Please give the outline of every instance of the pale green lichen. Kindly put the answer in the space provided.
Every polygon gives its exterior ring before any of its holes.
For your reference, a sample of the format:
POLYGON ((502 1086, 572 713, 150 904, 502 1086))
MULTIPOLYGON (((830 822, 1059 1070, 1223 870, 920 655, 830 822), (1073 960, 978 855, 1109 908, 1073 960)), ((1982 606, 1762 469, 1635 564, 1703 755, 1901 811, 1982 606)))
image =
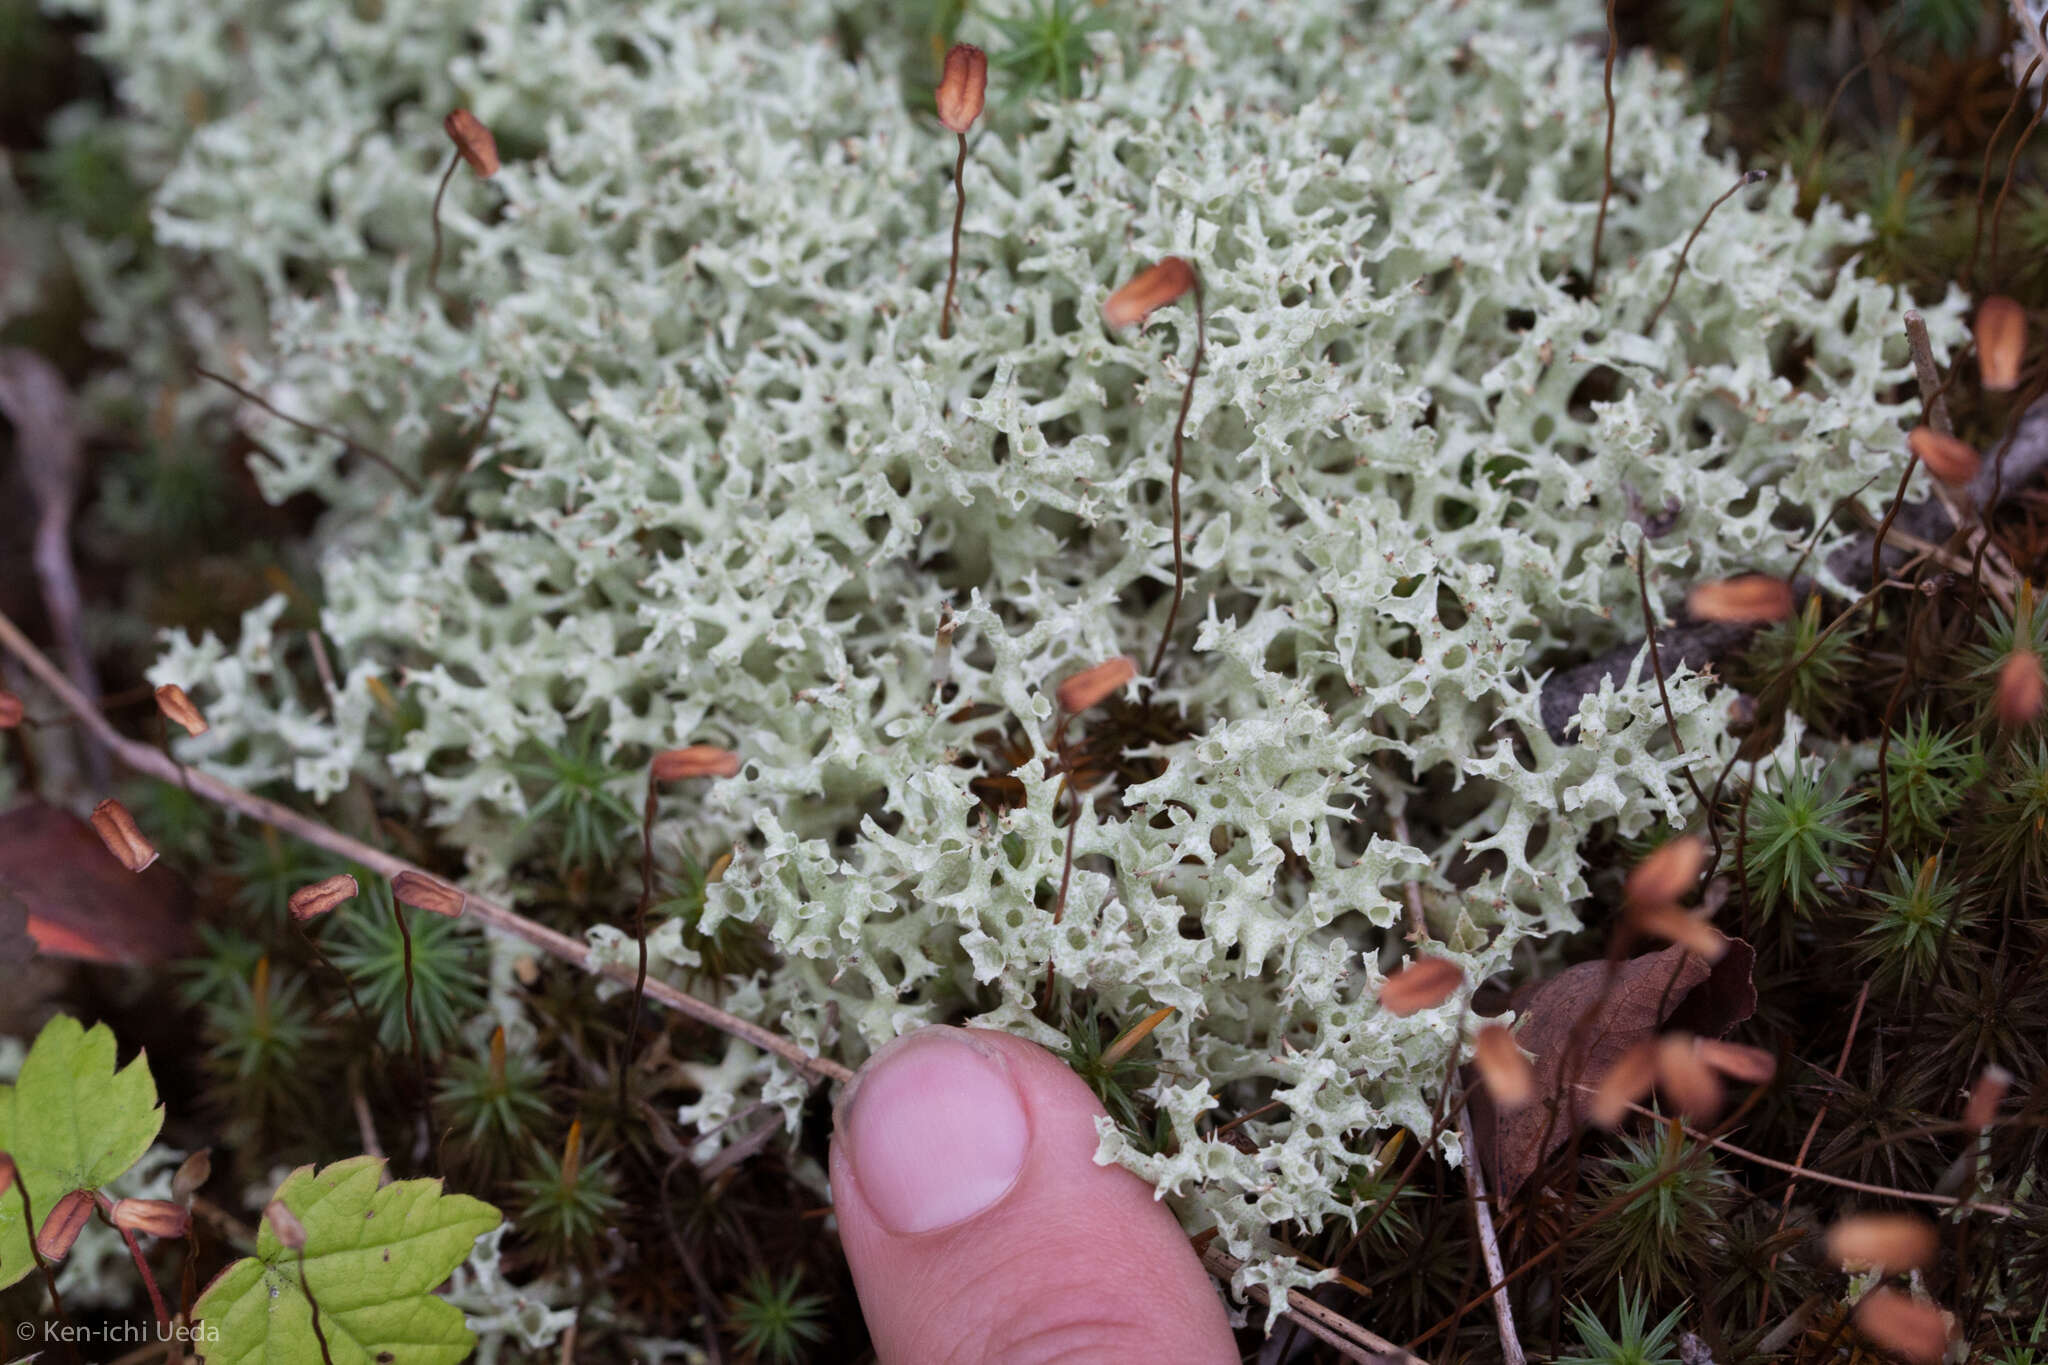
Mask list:
MULTIPOLYGON (((318 803, 357 783, 466 853, 476 883, 516 901, 536 844, 514 755, 601 711, 603 752, 627 770, 675 742, 720 741, 746 757, 741 777, 679 794, 660 842, 736 853, 707 910, 765 927, 783 962, 725 987, 726 1005, 848 1063, 919 1023, 959 1018, 1056 1041, 1032 1010, 1049 958, 1063 992, 1116 1021, 1175 1005, 1155 1039, 1172 1151, 1153 1155, 1105 1125, 1102 1153, 1141 1172, 1248 1264, 1239 1288, 1311 1279, 1265 1239, 1351 1217, 1344 1180, 1392 1124, 1426 1131, 1463 1001, 1397 1020, 1375 1006, 1376 984, 1404 955, 1403 882, 1420 882, 1429 932, 1477 983, 1527 941, 1574 927, 1595 825, 1630 837, 1693 813, 1679 770, 1729 750, 1709 678, 1673 676, 1674 753, 1647 665, 1585 697, 1564 743, 1538 721, 1541 678, 1638 636, 1631 502, 1674 521, 1650 546, 1652 590, 1670 611, 1691 579, 1792 566, 1811 527, 1841 497, 1876 508, 1899 464, 1900 297, 1845 264, 1864 229, 1828 204, 1802 222, 1789 183, 1747 190, 1699 236, 1669 308, 1645 336, 1689 230, 1738 169, 1708 154, 1677 77, 1630 59, 1616 72, 1615 182, 1596 297, 1584 288, 1601 180, 1601 53, 1560 37, 1586 16, 1512 0, 1134 4, 1076 101, 992 107, 971 148, 959 307, 951 340, 936 339, 952 207, 951 142, 906 106, 883 34, 852 64, 833 46, 831 6, 485 2, 461 7, 304 0, 63 0, 95 16, 153 164, 157 240, 194 267, 195 339, 281 407, 357 434, 427 482, 422 496, 332 442, 245 411, 269 494, 318 493, 329 692, 272 604, 248 617, 238 644, 170 638, 154 673, 199 695, 215 727, 181 752, 236 781, 287 783, 318 803), (1048 913, 1065 839, 1047 755, 1054 683, 1084 664, 1153 647, 1172 577, 1165 485, 1193 318, 1184 302, 1135 335, 1105 332, 1097 310, 1113 286, 1168 251, 1201 268, 1211 342, 1187 426, 1188 601, 1156 690, 1197 732, 1160 750, 1165 771, 1082 818, 1064 922, 1048 913), (465 102, 498 132, 505 171, 450 187, 439 300, 423 281, 444 110, 465 102), (979 733, 1008 724, 1025 750, 1021 805, 997 815, 970 790, 979 733), (1200 1132, 1270 1095, 1286 1106, 1243 1127, 1254 1154, 1200 1132), (949 686, 934 677, 934 633, 951 606, 949 686), (410 708, 405 725, 379 713, 373 677, 410 708), (268 313, 267 337, 234 328, 248 299, 268 313)), ((683 1117, 711 1123, 762 1094, 794 1113, 807 1087, 785 1064, 736 1044, 683 1117)), ((653 939, 657 971, 697 966, 672 927, 653 939)), ((1959 334, 1954 303, 1928 311, 1940 343, 1959 334)), ((596 930, 597 953, 631 954, 620 932, 596 930)))

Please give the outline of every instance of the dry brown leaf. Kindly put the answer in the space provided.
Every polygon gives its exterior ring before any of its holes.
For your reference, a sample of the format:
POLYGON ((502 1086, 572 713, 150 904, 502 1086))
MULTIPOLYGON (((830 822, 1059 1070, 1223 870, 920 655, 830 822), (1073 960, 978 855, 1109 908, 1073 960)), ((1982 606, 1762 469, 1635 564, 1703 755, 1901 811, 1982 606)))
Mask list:
POLYGON ((1932 1262, 1939 1240, 1935 1226, 1922 1217, 1900 1214, 1866 1214, 1847 1217, 1833 1225, 1827 1233, 1827 1254, 1833 1262, 1846 1268, 1866 1268, 1888 1275, 1923 1268, 1932 1262))
POLYGON ((1440 1004, 1451 997, 1464 981, 1462 969, 1446 959, 1426 957, 1417 959, 1389 976, 1379 990, 1379 1004, 1395 1016, 1406 1016, 1440 1004))
MULTIPOLYGON (((0 815, 0 905, 13 898, 26 911, 26 932, 44 954, 141 967, 156 965, 192 952, 190 893, 180 878, 161 862, 136 876, 108 857, 94 829, 68 812, 30 800, 0 815)), ((0 965, 6 964, 8 936, 0 932, 0 965)))
POLYGON ((1940 1310, 1898 1291, 1879 1287, 1866 1295, 1854 1311, 1854 1322, 1860 1332, 1882 1347, 1896 1352, 1919 1365, 1938 1365, 1946 1350, 1949 1335, 1947 1325, 1940 1310))
POLYGON ((1502 1113, 1481 1087, 1474 1087, 1473 1112, 1476 1142, 1489 1166, 1490 1184, 1504 1202, 1512 1200, 1525 1182, 1589 1118, 1590 1096, 1567 1085, 1590 1085, 1608 1072, 1623 1053, 1667 1022, 1702 1036, 1719 1035, 1754 1011, 1753 952, 1741 939, 1730 939, 1730 951, 1715 964, 1675 946, 1627 960, 1615 967, 1612 991, 1604 990, 1609 969, 1607 962, 1585 962, 1519 992, 1513 1006, 1521 1020, 1515 1040, 1532 1059, 1536 1083, 1535 1103, 1513 1113, 1502 1113), (1581 1056, 1568 1066, 1565 1052, 1582 1020, 1581 1056))

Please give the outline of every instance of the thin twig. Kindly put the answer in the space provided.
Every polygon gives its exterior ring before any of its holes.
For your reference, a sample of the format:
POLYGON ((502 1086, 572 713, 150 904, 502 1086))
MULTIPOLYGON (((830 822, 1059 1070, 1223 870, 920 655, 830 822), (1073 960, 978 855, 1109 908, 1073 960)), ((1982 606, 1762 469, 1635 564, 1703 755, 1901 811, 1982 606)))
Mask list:
MULTIPOLYGON (((426 869, 341 833, 290 808, 251 794, 195 769, 189 775, 195 795, 275 826, 280 832, 354 862, 387 879, 407 870, 427 877, 426 869)), ((121 736, 4 614, 0 614, 0 646, 13 655, 125 764, 137 771, 171 783, 178 776, 152 747, 121 736)), ((846 1083, 852 1070, 835 1061, 814 1056, 784 1036, 704 1002, 654 978, 646 986, 648 996, 705 1024, 780 1057, 811 1078, 846 1083)), ((588 945, 529 919, 477 893, 466 893, 465 915, 592 974, 631 986, 635 974, 623 964, 594 963, 588 945)))
POLYGON ((255 405, 277 418, 305 432, 342 442, 348 451, 361 455, 383 468, 404 484, 408 491, 416 494, 422 491, 422 485, 381 452, 336 429, 325 427, 285 413, 256 393, 218 373, 204 367, 195 366, 195 371, 199 376, 220 384, 245 401, 255 405))
POLYGON ((1196 272, 1193 287, 1194 308, 1197 327, 1197 343, 1186 382, 1174 430, 1172 482, 1170 492, 1175 581, 1173 598, 1147 676, 1156 681, 1180 609, 1185 587, 1181 494, 1184 459, 1185 426, 1191 405, 1195 382, 1200 372, 1206 348, 1205 308, 1201 276, 1196 272))
POLYGON ((439 216, 443 198, 453 175, 461 162, 461 153, 459 149, 451 155, 449 164, 439 183, 431 211, 431 221, 433 240, 427 283, 429 289, 438 292, 437 279, 439 265, 443 254, 442 230, 439 216))
POLYGON ((658 809, 658 791, 653 771, 650 767, 643 809, 642 829, 641 891, 635 907, 635 936, 638 957, 631 1012, 617 1074, 617 1102, 622 1124, 628 1120, 628 1082, 645 997, 648 963, 646 915, 653 898, 654 879, 652 843, 652 829, 658 809))
POLYGON ((23 1175, 17 1166, 13 1183, 19 1195, 23 1210, 24 1230, 33 1259, 43 1279, 59 1324, 64 1328, 63 1339, 68 1357, 75 1362, 79 1357, 74 1341, 76 1332, 59 1291, 55 1272, 42 1251, 37 1237, 38 1225, 33 1215, 33 1208, 23 1175))
POLYGON ((1613 88, 1613 77, 1619 42, 1616 18, 1616 0, 1607 0, 1605 11, 1608 44, 1603 71, 1603 87, 1606 117, 1602 170, 1602 190, 1596 221, 1588 280, 1588 295, 1596 295, 1604 228, 1613 185, 1612 165, 1616 118, 1616 105, 1613 88))
POLYGON ((951 259, 946 290, 944 298, 939 334, 942 340, 950 336, 950 316, 954 300, 965 205, 964 182, 964 169, 968 154, 967 136, 963 132, 957 134, 959 147, 954 174, 956 190, 956 207, 951 234, 951 259))
MULTIPOLYGON (((2002 548, 1992 541, 1979 516, 1974 515, 1945 484, 1932 479, 1934 495, 1956 527, 1967 531, 1972 560, 1981 557, 1990 561, 1992 588, 2010 605, 2015 567, 2002 548)), ((1954 434, 1924 317, 1916 310, 1907 310, 1903 322, 1928 425, 1945 436, 1954 434)), ((1898 532, 1899 544, 1910 545, 1913 538, 1898 532)), ((1974 564, 1958 571, 1977 578, 1974 564)), ((1954 564, 1944 560, 1945 566, 1955 568, 1954 564)))
MULTIPOLYGON (((1681 1129, 1689 1138, 1751 1162, 1789 1175, 1872 1195, 1957 1208, 1967 1212, 1982 1212, 2004 1217, 2012 1217, 2014 1210, 2008 1205, 1966 1200, 1958 1197, 1916 1192, 1851 1180, 1791 1163, 1783 1162, 1738 1146, 1723 1139, 1708 1135, 1681 1124, 1681 1129)), ((1626 1106, 1635 1113, 1661 1121, 1666 1117, 1638 1104, 1630 1103, 1626 1106)), ((1580 1085, 1579 1089, 1590 1094, 1595 1087, 1580 1085)))
MULTIPOLYGON (((170 1316, 158 1284, 145 1256, 132 1231, 113 1225, 110 1218, 106 1220, 110 1226, 115 1226, 130 1253, 133 1262, 147 1289, 160 1331, 168 1335, 170 1326, 170 1316)), ((100 1216, 106 1217, 103 1211, 100 1216)))
MULTIPOLYGON (((1367 1365, 1381 1365, 1385 1362, 1394 1362, 1398 1365, 1427 1365, 1420 1358, 1301 1293, 1289 1293, 1286 1312, 1307 1330, 1351 1360, 1367 1365)), ((1212 1242, 1201 1250, 1203 1264, 1210 1274, 1228 1283, 1244 1264, 1212 1242)), ((1264 1287, 1253 1285, 1247 1292, 1260 1302, 1271 1302, 1264 1287)))
POLYGON ((394 920, 401 935, 404 984, 403 1007, 419 1093, 422 1119, 424 1123, 431 1103, 431 1093, 428 1087, 424 1057, 417 1026, 414 999, 413 943, 403 904, 394 893, 391 899, 394 920))
MULTIPOLYGON (((1843 1074, 1850 1055, 1870 989, 1870 984, 1867 979, 1860 987, 1838 1060, 1831 1074, 1838 1080, 1843 1074)), ((1803 1166, 1815 1138, 1828 1112, 1829 1100, 1824 1097, 1811 1122, 1794 1159, 1794 1166, 1803 1166)), ((1774 1233, 1784 1230, 1798 1177, 1795 1173, 1785 1186, 1780 1213, 1774 1233)), ((1757 1316, 1762 1317, 1768 1314, 1769 1298, 1773 1282, 1767 1272, 1762 1303, 1757 1316)), ((1773 1252, 1769 1269, 1773 1272, 1782 1252, 1773 1252)))
POLYGON ((1473 1132, 1468 1106, 1461 1101, 1458 1111, 1458 1123, 1469 1195, 1488 1282, 1501 1285, 1493 1294, 1493 1303, 1505 1365, 1525 1365, 1526 1357, 1516 1332, 1507 1288, 1504 1282, 1504 1267, 1489 1205, 1490 1199, 1473 1132))
POLYGON ((1744 188, 1768 179, 1768 172, 1757 168, 1746 173, 1732 186, 1710 204, 1693 228, 1683 246, 1666 293, 1653 311, 1643 329, 1645 334, 1652 332, 1663 313, 1672 300, 1693 246, 1714 213, 1720 206, 1744 188))

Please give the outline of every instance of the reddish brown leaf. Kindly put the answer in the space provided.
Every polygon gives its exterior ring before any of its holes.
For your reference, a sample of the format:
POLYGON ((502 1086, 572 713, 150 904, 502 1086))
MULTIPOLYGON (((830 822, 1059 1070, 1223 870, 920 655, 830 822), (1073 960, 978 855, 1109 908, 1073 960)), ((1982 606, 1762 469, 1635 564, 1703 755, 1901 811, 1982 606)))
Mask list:
POLYGON ((1612 990, 1607 990, 1608 963, 1585 962, 1519 992, 1514 1007, 1522 1019, 1515 1040, 1532 1057, 1536 1083, 1535 1101, 1523 1110, 1502 1114, 1480 1088, 1473 1099, 1475 1138, 1501 1200, 1511 1201, 1527 1180, 1590 1114, 1590 1096, 1575 1087, 1595 1084, 1631 1046, 1649 1039, 1665 1021, 1702 1036, 1720 1035, 1754 1011, 1753 952, 1741 939, 1730 939, 1728 953, 1714 964, 1675 946, 1624 961, 1614 970, 1612 990), (1577 1028, 1580 1056, 1566 1058, 1577 1028))
POLYGON ((1940 1310, 1896 1290, 1879 1287, 1866 1295, 1854 1311, 1854 1323, 1861 1333, 1884 1348, 1894 1351, 1919 1365, 1936 1365, 1944 1357, 1949 1337, 1948 1327, 1940 1310))
POLYGON ((1395 1016, 1406 1016, 1442 1003, 1450 997, 1464 981, 1463 971, 1455 964, 1443 958, 1419 958, 1390 975, 1382 985, 1379 995, 1380 1005, 1395 1016))
POLYGON ((0 729, 12 729, 18 727, 25 717, 25 708, 21 699, 10 691, 0 687, 0 729))
MULTIPOLYGON (((131 966, 159 965, 192 952, 190 893, 180 879, 161 862, 137 876, 112 860, 90 826, 61 809, 30 800, 0 815, 0 894, 0 906, 11 896, 26 910, 26 932, 45 954, 131 966)), ((0 933, 0 963, 4 963, 6 937, 0 933)))

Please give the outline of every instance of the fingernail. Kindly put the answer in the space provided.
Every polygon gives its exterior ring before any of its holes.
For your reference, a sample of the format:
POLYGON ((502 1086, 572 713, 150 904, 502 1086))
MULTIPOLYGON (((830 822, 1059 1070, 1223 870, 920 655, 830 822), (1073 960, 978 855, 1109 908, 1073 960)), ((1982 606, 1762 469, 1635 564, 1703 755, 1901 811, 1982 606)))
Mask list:
POLYGON ((870 1209, 885 1228, 902 1236, 930 1232, 965 1221, 993 1206, 1011 1189, 1023 1164, 1030 1136, 1026 1109, 1002 1058, 957 1029, 931 1028, 892 1043, 868 1063, 856 1082, 838 1123, 853 1174, 870 1209))

